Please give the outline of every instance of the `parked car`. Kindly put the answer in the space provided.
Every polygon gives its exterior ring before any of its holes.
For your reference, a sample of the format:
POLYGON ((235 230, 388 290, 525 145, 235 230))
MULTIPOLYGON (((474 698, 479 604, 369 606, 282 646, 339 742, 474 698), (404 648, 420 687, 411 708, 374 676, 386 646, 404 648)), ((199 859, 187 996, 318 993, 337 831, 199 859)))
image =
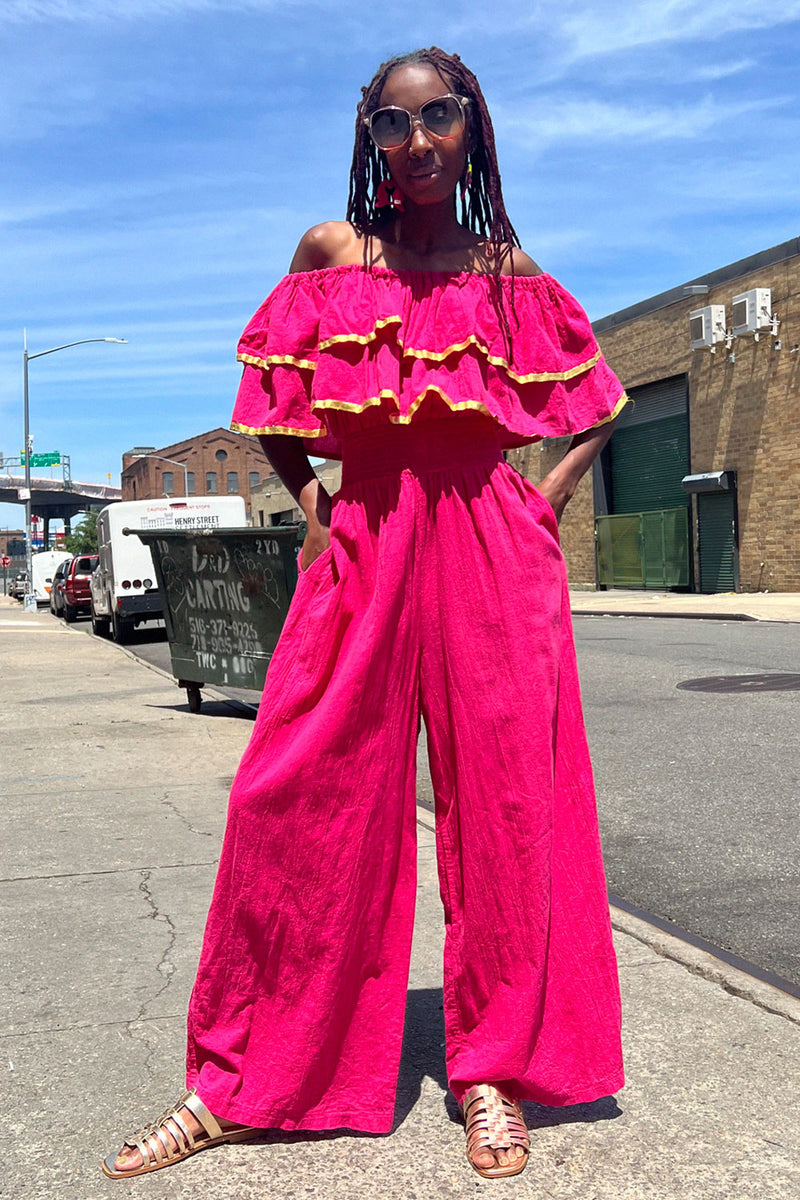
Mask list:
POLYGON ((9 594, 13 597, 21 601, 28 590, 28 579, 27 572, 18 572, 10 586, 9 594))
POLYGON ((57 587, 61 595, 55 600, 66 622, 75 622, 78 613, 91 613, 91 583, 92 573, 98 564, 98 555, 84 555, 76 556, 65 564, 63 576, 57 585, 54 579, 53 592, 57 587))
POLYGON ((53 576, 50 590, 49 603, 50 611, 56 616, 63 616, 64 610, 64 597, 63 592, 65 575, 72 560, 66 559, 59 564, 53 576))

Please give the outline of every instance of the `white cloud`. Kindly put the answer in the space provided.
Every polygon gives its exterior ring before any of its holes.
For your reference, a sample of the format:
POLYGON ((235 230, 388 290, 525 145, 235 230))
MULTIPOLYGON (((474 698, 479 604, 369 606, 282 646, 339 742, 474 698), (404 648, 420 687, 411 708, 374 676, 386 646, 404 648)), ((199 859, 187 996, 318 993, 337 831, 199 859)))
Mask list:
POLYGON ((757 66, 756 60, 747 58, 729 62, 712 63, 695 67, 689 70, 689 78, 694 81, 705 82, 715 82, 752 69, 757 66))
POLYGON ((662 43, 717 39, 728 33, 779 27, 800 18, 800 0, 786 0, 779 6, 764 4, 762 0, 708 0, 704 4, 694 0, 638 0, 633 4, 618 1, 601 5, 580 3, 567 6, 559 28, 570 44, 570 56, 574 59, 588 58, 662 43))
POLYGON ((739 117, 776 108, 789 101, 778 98, 765 98, 734 104, 721 102, 708 96, 693 104, 673 105, 622 104, 595 99, 562 99, 555 95, 542 104, 541 99, 523 106, 495 106, 495 124, 503 134, 530 149, 541 149, 554 143, 564 146, 572 142, 589 140, 598 143, 637 139, 651 141, 691 139, 699 137, 718 125, 733 122, 739 117))
MULTIPOLYGON (((107 20, 135 22, 161 17, 167 18, 202 12, 228 12, 235 10, 269 11, 278 5, 278 0, 128 0, 123 4, 118 0, 5 0, 0 15, 0 23, 17 24, 64 21, 78 23, 90 23, 107 20)), ((296 6, 298 0, 291 0, 296 6)))

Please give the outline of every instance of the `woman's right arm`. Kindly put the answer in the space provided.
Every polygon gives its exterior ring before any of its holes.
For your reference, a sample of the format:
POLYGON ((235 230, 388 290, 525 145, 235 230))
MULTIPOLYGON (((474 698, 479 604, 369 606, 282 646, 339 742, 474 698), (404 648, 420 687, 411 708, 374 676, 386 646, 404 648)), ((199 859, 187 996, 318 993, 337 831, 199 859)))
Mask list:
POLYGON ((290 435, 272 435, 261 434, 259 440, 269 462, 304 513, 308 528, 303 544, 301 556, 301 567, 304 571, 328 547, 330 538, 331 499, 314 472, 304 448, 301 438, 290 435))

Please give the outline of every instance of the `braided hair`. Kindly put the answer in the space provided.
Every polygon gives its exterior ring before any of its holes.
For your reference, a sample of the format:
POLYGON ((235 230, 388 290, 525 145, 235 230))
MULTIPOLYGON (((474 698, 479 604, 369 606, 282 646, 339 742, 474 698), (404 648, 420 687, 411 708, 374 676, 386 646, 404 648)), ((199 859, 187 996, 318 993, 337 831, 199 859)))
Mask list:
MULTIPOLYGON (((371 141, 365 120, 380 104, 380 96, 387 79, 396 69, 408 65, 431 65, 456 93, 467 98, 468 172, 460 203, 460 224, 486 239, 495 284, 497 301, 510 351, 511 333, 504 304, 500 277, 509 246, 520 247, 520 241, 505 210, 491 118, 477 78, 456 55, 450 55, 435 46, 388 59, 381 65, 370 83, 362 89, 362 99, 357 108, 354 150, 350 174, 347 219, 363 236, 378 233, 397 217, 392 207, 376 209, 377 186, 388 173, 384 155, 371 141)), ((511 259, 511 304, 514 308, 513 255, 511 259)))

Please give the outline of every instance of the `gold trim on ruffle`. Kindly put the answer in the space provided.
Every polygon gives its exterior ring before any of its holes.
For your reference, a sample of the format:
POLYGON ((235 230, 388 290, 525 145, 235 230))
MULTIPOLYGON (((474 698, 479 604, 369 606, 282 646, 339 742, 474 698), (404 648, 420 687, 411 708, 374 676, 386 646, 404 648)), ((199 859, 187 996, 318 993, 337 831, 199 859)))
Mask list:
MULTIPOLYGON (((454 344, 439 352, 406 347, 398 336, 397 343, 403 355, 429 361, 442 362, 455 353, 460 353, 472 345, 482 354, 491 365, 501 367, 512 380, 522 384, 541 382, 564 382, 592 369, 603 356, 599 349, 592 357, 564 371, 516 373, 505 359, 491 354, 486 346, 472 334, 462 342, 454 344)), ((236 358, 244 363, 266 369, 274 365, 290 365, 315 372, 319 364, 308 360, 295 358, 289 355, 269 355, 264 358, 240 352, 236 358)), ((319 343, 318 350, 323 351, 337 344, 347 343, 368 344, 376 338, 378 330, 401 320, 398 315, 379 320, 371 333, 365 335, 345 334, 335 335, 319 343)))
MULTIPOLYGON (((409 425, 428 393, 436 393, 452 411, 478 411, 489 417, 499 425, 507 429, 501 418, 491 411, 489 407, 480 400, 453 401, 439 385, 432 384, 427 386, 411 403, 406 413, 389 413, 389 421, 393 424, 409 425)), ((400 398, 392 389, 384 389, 377 395, 355 404, 331 399, 311 401, 311 409, 335 409, 357 414, 372 406, 379 405, 383 399, 392 400, 399 410, 400 398)), ((535 434, 531 435, 508 429, 509 433, 535 440, 556 436, 574 436, 589 429, 596 428, 613 421, 625 405, 632 402, 627 393, 623 391, 612 412, 607 416, 582 430, 577 430, 567 435, 535 434)))
POLYGON ((294 436, 300 436, 306 438, 314 438, 327 436, 327 429, 323 426, 316 430, 311 430, 279 425, 259 427, 251 427, 235 422, 231 422, 230 427, 232 431, 254 436, 263 434, 268 435, 274 434, 294 436))
POLYGON ((474 400, 460 401, 453 401, 438 385, 429 385, 414 401, 406 414, 391 414, 389 418, 393 424, 410 424, 414 416, 428 393, 437 393, 452 411, 478 411, 490 417, 498 424, 503 424, 483 402, 474 400))
MULTIPOLYGON (((454 401, 437 385, 428 385, 412 402, 407 413, 389 413, 389 421, 394 424, 409 424, 428 393, 437 393, 452 411, 480 411, 494 420, 499 424, 503 424, 483 402, 474 400, 454 401)), ((331 408, 356 413, 363 412, 366 408, 380 404, 385 399, 393 401, 399 410, 400 399, 397 393, 390 389, 384 389, 376 396, 370 397, 357 404, 330 399, 326 400, 311 400, 311 410, 331 408)))
MULTIPOLYGON (((401 323, 403 318, 398 314, 376 320, 371 332, 367 335, 345 334, 332 336, 317 344, 320 351, 324 350, 335 344, 342 342, 354 342, 365 345, 376 339, 378 331, 391 324, 401 323)), ((398 344, 403 345, 398 338, 398 344)))
POLYGON ((313 412, 318 408, 327 409, 333 409, 357 414, 372 406, 379 405, 383 399, 392 399, 398 404, 398 397, 392 390, 384 389, 377 396, 368 398, 359 402, 352 402, 338 401, 331 398, 327 399, 318 399, 312 400, 310 405, 313 412))
POLYGON ((619 400, 610 414, 591 426, 587 427, 588 429, 600 427, 614 420, 628 403, 634 403, 627 393, 624 389, 619 400))
POLYGON ((448 347, 444 352, 434 352, 425 350, 407 349, 400 342, 404 355, 433 361, 442 362, 453 353, 462 351, 470 345, 474 345, 492 365, 502 367, 510 378, 519 383, 548 382, 566 381, 591 369, 599 360, 601 356, 600 350, 591 358, 566 371, 519 374, 513 370, 506 360, 492 354, 474 335, 470 335, 464 342, 448 347))
POLYGON ((295 358, 289 355, 271 355, 266 358, 261 358, 257 356, 244 353, 237 353, 237 360, 243 363, 266 369, 267 367, 277 365, 288 365, 313 371, 317 369, 317 364, 309 360, 295 358))

